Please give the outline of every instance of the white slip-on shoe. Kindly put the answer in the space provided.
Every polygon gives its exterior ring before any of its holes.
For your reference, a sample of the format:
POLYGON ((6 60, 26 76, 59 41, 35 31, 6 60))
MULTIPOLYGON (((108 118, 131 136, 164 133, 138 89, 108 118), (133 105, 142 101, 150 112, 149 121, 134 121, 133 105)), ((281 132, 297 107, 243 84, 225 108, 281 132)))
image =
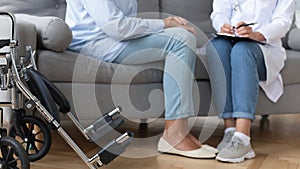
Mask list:
POLYGON ((205 144, 201 146, 203 147, 201 148, 205 148, 210 151, 216 154, 219 153, 218 149, 206 144, 205 144))
POLYGON ((215 158, 216 154, 212 152, 203 147, 198 149, 189 151, 185 151, 179 150, 175 148, 171 145, 164 139, 161 137, 158 143, 158 150, 160 153, 164 153, 169 154, 182 156, 192 158, 202 159, 215 158))

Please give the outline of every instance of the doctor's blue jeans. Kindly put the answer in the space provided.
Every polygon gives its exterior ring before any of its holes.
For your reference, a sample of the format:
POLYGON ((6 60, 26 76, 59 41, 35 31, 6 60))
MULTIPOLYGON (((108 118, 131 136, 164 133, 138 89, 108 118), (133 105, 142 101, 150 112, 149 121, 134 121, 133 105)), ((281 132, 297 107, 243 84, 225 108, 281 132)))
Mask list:
POLYGON ((195 114, 193 102, 193 90, 194 74, 196 54, 195 55, 196 45, 196 39, 194 35, 182 28, 169 28, 162 32, 131 40, 127 46, 117 57, 113 62, 121 64, 142 64, 161 61, 165 61, 163 79, 163 84, 165 107, 165 120, 172 120, 194 116, 195 114))
MULTIPOLYGON (((258 96, 259 92, 259 81, 266 81, 266 70, 263 53, 260 47, 257 42, 247 41, 233 42, 225 38, 217 37, 211 40, 208 46, 207 50, 207 54, 209 66, 209 71, 213 72, 217 65, 214 65, 216 59, 220 59, 224 70, 225 75, 226 83, 226 87, 223 87, 226 92, 226 98, 224 110, 220 112, 220 118, 242 118, 254 120, 257 103, 258 96)), ((216 78, 220 77, 212 73, 211 78, 216 78)), ((215 86, 220 87, 225 84, 215 84, 215 86)), ((219 102, 216 97, 217 103, 220 103, 220 99, 219 102)))

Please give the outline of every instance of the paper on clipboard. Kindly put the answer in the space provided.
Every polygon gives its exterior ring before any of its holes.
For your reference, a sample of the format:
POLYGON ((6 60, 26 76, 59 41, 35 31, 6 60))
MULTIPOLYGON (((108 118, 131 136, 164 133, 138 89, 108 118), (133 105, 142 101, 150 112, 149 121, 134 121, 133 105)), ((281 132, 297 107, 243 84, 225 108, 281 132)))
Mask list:
POLYGON ((245 37, 241 37, 233 34, 225 33, 216 33, 215 35, 218 37, 223 37, 231 40, 235 42, 244 41, 253 41, 263 45, 267 44, 266 43, 258 41, 245 37))

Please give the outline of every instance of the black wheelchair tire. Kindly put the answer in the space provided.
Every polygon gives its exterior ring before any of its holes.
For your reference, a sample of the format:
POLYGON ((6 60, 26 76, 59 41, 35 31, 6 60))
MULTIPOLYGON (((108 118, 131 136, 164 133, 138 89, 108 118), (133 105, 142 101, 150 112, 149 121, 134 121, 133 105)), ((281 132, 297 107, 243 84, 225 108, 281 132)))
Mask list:
POLYGON ((0 163, 2 163, 2 168, 5 169, 9 169, 13 168, 20 169, 30 169, 30 163, 27 155, 25 151, 20 143, 14 139, 10 137, 4 137, 0 138, 0 150, 1 152, 0 163), (12 157, 11 158, 7 157, 7 154, 11 154, 12 157), (16 156, 16 160, 15 158, 16 156))
POLYGON ((29 160, 32 162, 42 159, 49 151, 51 146, 51 142, 52 142, 50 130, 46 124, 40 119, 38 117, 30 116, 25 116, 21 117, 20 122, 19 124, 14 124, 13 128, 12 126, 9 132, 9 136, 14 138, 20 142, 28 156, 29 160), (37 132, 39 133, 33 133, 34 127, 31 126, 36 126, 41 130, 37 132), (44 135, 43 136, 43 140, 37 139, 34 137, 40 134, 44 135), (42 145, 40 149, 36 146, 37 143, 42 145), (18 133, 17 127, 21 128, 18 130, 24 133, 18 133), (23 129, 25 125, 27 129, 23 129), (31 152, 34 150, 34 153, 31 152), (28 127, 30 127, 29 129, 28 131, 28 127), (26 138, 27 142, 25 140, 26 138))

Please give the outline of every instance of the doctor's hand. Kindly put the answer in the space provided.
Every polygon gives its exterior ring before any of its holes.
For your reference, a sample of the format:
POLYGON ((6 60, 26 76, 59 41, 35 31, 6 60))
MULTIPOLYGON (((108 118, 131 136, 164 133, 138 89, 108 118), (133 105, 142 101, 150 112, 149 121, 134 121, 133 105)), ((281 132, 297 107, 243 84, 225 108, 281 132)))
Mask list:
POLYGON ((221 27, 221 33, 223 33, 234 34, 234 30, 232 26, 230 24, 226 23, 221 27))
POLYGON ((245 24, 245 22, 239 22, 236 26, 237 30, 236 28, 236 34, 242 37, 246 37, 257 41, 264 41, 266 40, 264 36, 259 32, 255 32, 253 31, 251 26, 241 26, 245 24))
POLYGON ((197 35, 197 33, 194 27, 190 25, 188 21, 185 19, 181 17, 175 16, 172 16, 168 17, 164 19, 163 19, 165 26, 165 28, 176 27, 181 27, 189 31, 195 35, 197 35))

